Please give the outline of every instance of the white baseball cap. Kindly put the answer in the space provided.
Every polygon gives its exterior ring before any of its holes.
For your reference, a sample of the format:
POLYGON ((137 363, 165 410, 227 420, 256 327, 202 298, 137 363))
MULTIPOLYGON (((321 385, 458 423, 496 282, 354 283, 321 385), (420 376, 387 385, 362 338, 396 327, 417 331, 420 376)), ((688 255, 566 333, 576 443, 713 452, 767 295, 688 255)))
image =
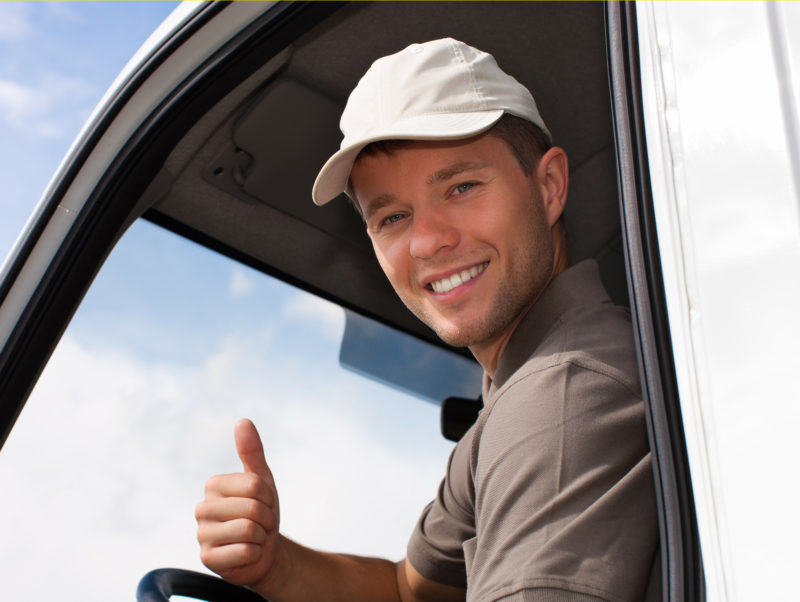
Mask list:
POLYGON ((361 150, 371 142, 390 139, 445 140, 471 137, 489 129, 506 112, 533 122, 550 138, 550 134, 528 89, 499 68, 493 56, 451 38, 446 38, 419 44, 412 44, 399 52, 376 60, 361 79, 350 95, 340 121, 340 128, 344 136, 339 149, 322 167, 312 188, 312 198, 317 205, 323 205, 347 190, 348 182, 354 162, 361 150))

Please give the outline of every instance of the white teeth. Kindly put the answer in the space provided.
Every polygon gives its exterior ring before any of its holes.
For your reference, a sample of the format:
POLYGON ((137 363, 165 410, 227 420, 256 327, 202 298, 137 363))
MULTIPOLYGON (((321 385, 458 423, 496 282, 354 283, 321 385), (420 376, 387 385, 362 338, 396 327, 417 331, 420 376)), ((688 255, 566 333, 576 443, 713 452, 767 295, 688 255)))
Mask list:
POLYGON ((459 273, 453 274, 452 276, 430 283, 431 288, 437 293, 445 293, 450 291, 475 277, 487 267, 488 262, 478 266, 474 266, 459 273))

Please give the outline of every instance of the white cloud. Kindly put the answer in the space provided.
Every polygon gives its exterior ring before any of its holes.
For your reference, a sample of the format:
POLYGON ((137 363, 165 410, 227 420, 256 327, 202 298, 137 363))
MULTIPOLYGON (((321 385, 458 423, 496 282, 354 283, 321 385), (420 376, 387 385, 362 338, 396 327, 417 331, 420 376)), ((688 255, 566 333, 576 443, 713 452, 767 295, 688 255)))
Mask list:
POLYGON ((319 329, 320 334, 329 340, 341 341, 345 321, 344 310, 335 304, 305 292, 298 291, 296 295, 289 299, 286 303, 283 310, 283 316, 289 319, 303 321, 308 323, 319 329))
POLYGON ((54 16, 62 20, 67 20, 75 22, 81 22, 85 20, 81 14, 74 9, 72 5, 61 0, 47 0, 41 4, 54 16))
POLYGON ((0 118, 12 127, 29 135, 45 138, 56 138, 75 134, 91 112, 92 103, 100 97, 99 90, 81 78, 67 76, 56 74, 45 74, 35 83, 28 83, 7 79, 0 79, 0 118))
POLYGON ((229 295, 233 298, 240 298, 245 296, 252 292, 254 285, 253 279, 248 274, 243 267, 237 266, 233 269, 228 289, 229 295))
POLYGON ((357 389, 360 379, 319 368, 310 373, 302 363, 283 356, 279 345, 270 346, 270 333, 254 332, 248 338, 226 339, 210 348, 206 361, 194 367, 148 364, 115 349, 88 350, 68 335, 62 340, 0 456, 0 528, 3 535, 0 562, 5 569, 4 592, 9 599, 109 600, 130 597, 140 576, 157 566, 179 566, 201 571, 192 512, 206 479, 212 474, 240 470, 232 442, 232 426, 239 417, 249 416, 258 424, 280 490, 283 528, 287 534, 316 547, 399 558, 418 513, 435 491, 449 446, 436 435, 437 408, 381 389, 357 389), (381 416, 392 402, 406 404, 402 411, 411 426, 393 425, 393 433, 378 432, 370 417, 381 416), (408 433, 422 422, 431 422, 430 446, 422 445, 408 433))
POLYGON ((0 79, 0 109, 7 120, 18 123, 30 116, 44 111, 50 102, 48 97, 32 87, 17 82, 4 79, 0 79))
POLYGON ((63 22, 65 20, 75 22, 84 21, 82 15, 66 2, 60 1, 31 2, 13 1, 0 2, 0 42, 16 42, 31 37, 36 31, 33 22, 41 19, 43 9, 53 17, 63 22), (35 16, 34 11, 39 11, 35 16))
POLYGON ((0 2, 0 42, 16 41, 27 37, 32 33, 33 29, 30 19, 32 7, 29 3, 21 2, 0 2))

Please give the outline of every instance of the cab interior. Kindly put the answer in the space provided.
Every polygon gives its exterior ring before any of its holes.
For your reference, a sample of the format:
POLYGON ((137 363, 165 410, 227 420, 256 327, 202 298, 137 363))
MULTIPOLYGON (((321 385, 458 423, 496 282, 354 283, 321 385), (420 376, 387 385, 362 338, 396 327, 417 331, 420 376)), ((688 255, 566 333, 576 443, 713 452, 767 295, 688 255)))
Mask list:
POLYGON ((401 304, 378 266, 363 225, 344 196, 320 208, 311 203, 310 190, 318 169, 339 146, 338 120, 350 91, 374 59, 414 43, 450 36, 494 54, 500 66, 528 87, 533 93, 557 145, 566 149, 570 164, 570 189, 565 216, 570 261, 596 258, 607 290, 617 303, 627 305, 627 288, 621 249, 617 187, 604 32, 604 9, 600 3, 374 3, 352 3, 336 10, 281 49, 207 111, 177 142, 140 202, 145 218, 391 327, 439 346, 445 346, 401 304))

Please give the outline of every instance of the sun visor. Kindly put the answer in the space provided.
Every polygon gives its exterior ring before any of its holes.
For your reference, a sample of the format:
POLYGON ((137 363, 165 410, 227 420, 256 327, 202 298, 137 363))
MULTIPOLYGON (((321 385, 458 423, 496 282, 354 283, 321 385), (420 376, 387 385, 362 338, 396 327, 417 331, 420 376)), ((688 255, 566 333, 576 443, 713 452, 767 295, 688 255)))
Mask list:
POLYGON ((343 367, 386 385, 425 399, 438 405, 450 397, 462 397, 477 398, 481 395, 482 370, 478 363, 459 354, 431 344, 350 311, 346 311, 345 329, 340 351, 340 363, 343 367))
POLYGON ((318 170, 332 152, 337 151, 341 135, 337 126, 342 107, 325 96, 292 79, 280 78, 270 84, 260 96, 234 125, 233 142, 251 161, 242 172, 240 186, 244 193, 290 215, 367 249, 371 250, 360 219, 347 202, 336 202, 321 208, 314 205, 311 199, 311 189, 318 170))

